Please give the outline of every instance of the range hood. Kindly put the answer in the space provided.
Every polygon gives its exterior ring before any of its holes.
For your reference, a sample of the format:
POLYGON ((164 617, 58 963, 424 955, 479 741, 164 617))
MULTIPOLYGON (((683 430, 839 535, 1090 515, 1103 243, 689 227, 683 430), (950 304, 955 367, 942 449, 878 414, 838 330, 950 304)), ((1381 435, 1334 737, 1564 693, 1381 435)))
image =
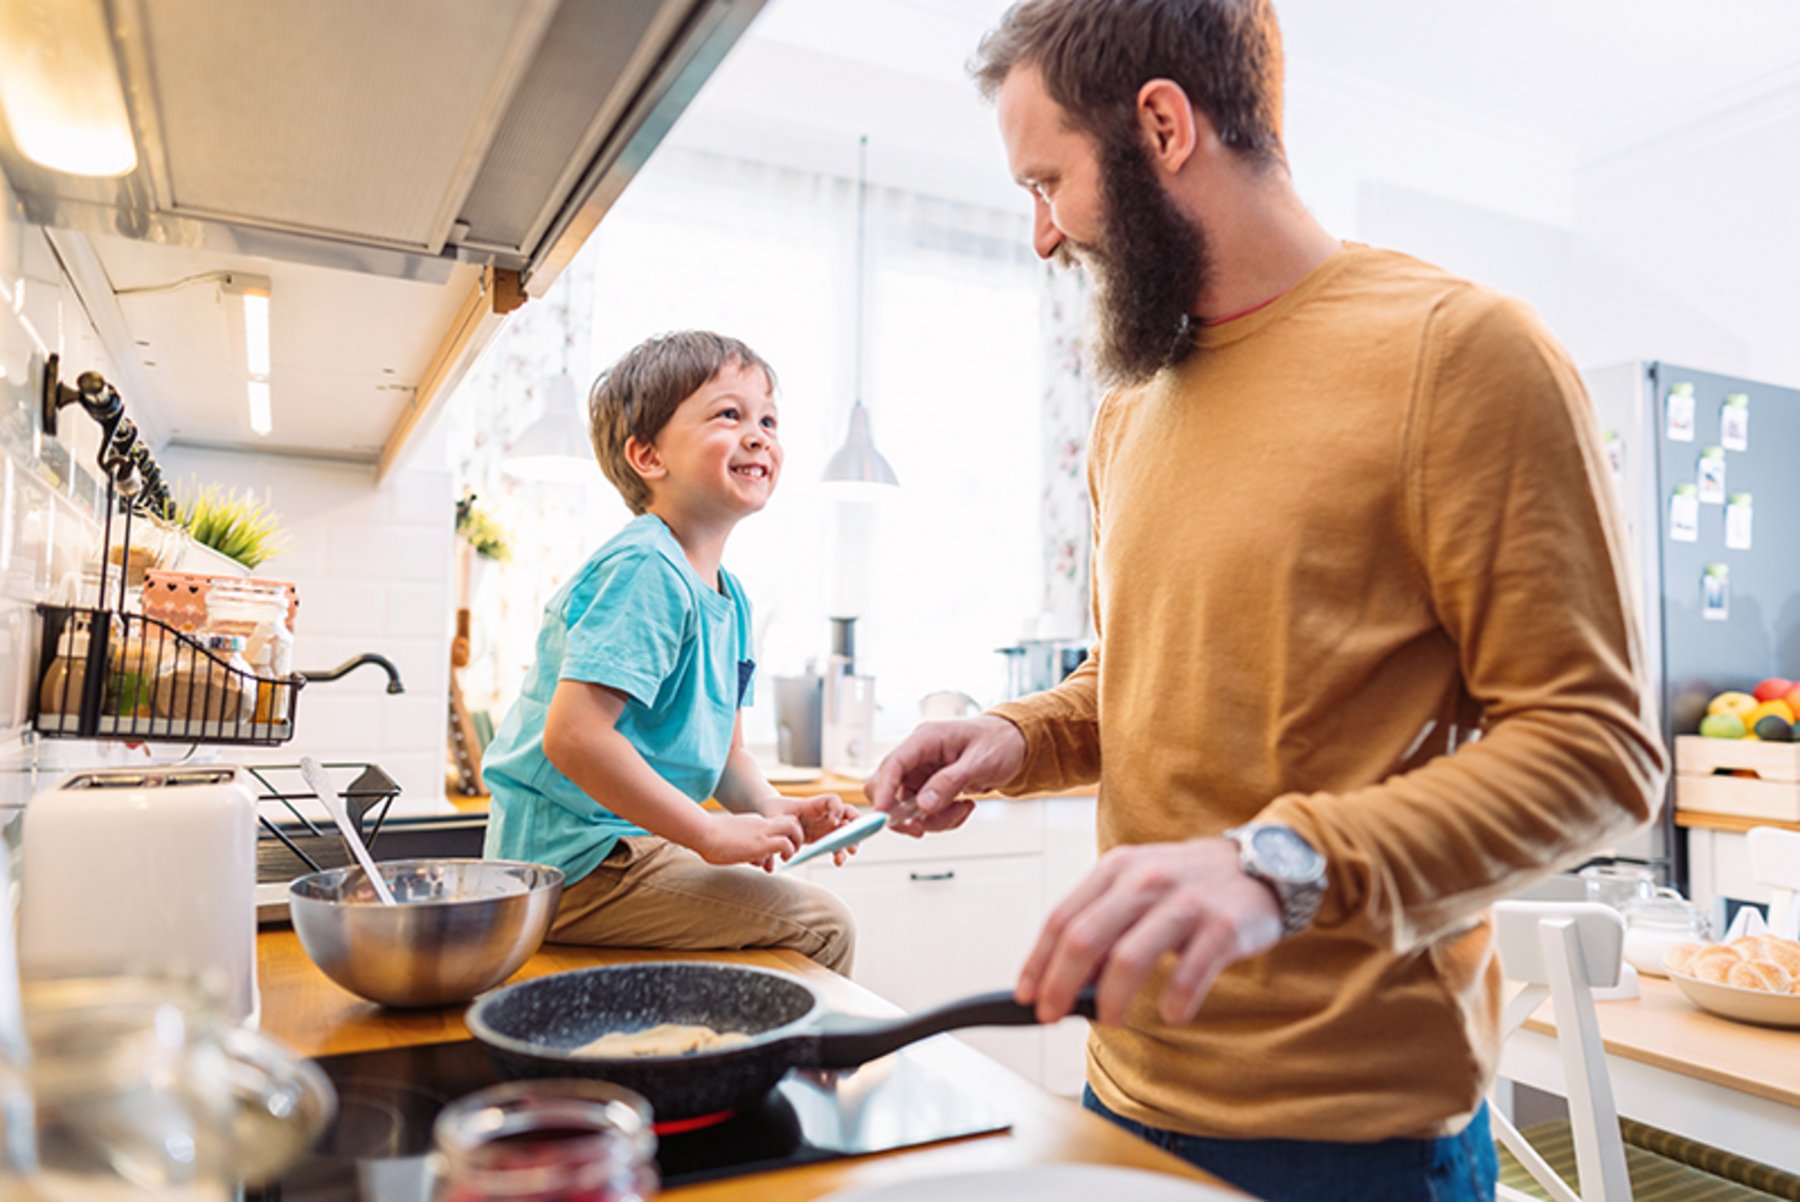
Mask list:
MULTIPOLYGON (((115 354, 149 342, 139 330, 148 299, 120 303, 135 281, 119 281, 119 262, 142 269, 144 253, 118 254, 119 240, 168 248, 165 275, 197 268, 252 272, 263 262, 347 271, 394 282, 431 285, 417 307, 437 328, 431 343, 399 372, 412 394, 392 420, 378 458, 385 471, 411 432, 454 385, 510 309, 547 290, 762 6, 763 0, 307 0, 303 3, 219 3, 214 0, 84 0, 104 5, 138 152, 138 167, 121 178, 93 179, 52 172, 23 157, 0 122, 0 165, 28 220, 46 227, 91 315, 115 354)), ((133 368, 138 391, 156 393, 158 376, 133 368)), ((162 395, 155 405, 178 412, 186 398, 162 395)), ((282 330, 277 329, 276 382, 280 387, 282 330)))
POLYGON ((516 270, 534 295, 591 228, 760 7, 760 0, 312 0, 296 4, 219 4, 214 0, 113 0, 109 14, 141 165, 121 179, 93 180, 46 171, 4 145, 0 157, 30 220, 48 226, 442 282, 457 260, 516 270))

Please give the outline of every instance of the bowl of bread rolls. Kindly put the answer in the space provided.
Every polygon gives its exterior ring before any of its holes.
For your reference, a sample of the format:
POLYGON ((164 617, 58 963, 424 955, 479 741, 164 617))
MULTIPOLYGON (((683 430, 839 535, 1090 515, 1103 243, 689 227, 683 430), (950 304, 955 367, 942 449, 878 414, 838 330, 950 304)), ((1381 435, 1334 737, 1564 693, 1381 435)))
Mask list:
POLYGON ((1670 978, 1690 1001, 1703 1009, 1726 1018, 1768 1026, 1800 1028, 1800 942, 1767 934, 1756 934, 1717 944, 1679 943, 1667 950, 1663 962, 1670 978))

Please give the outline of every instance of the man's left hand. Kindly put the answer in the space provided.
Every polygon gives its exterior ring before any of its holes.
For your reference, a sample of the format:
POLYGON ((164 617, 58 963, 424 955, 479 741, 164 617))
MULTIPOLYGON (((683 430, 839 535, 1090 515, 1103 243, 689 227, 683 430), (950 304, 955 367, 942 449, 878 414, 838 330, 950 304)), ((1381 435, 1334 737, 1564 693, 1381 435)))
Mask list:
POLYGON ((1218 974, 1229 964, 1268 949, 1282 937, 1282 914, 1273 889, 1241 871, 1237 845, 1224 838, 1207 838, 1175 843, 1133 845, 1113 849, 1051 914, 1020 974, 1015 991, 1017 1001, 1035 1006, 1039 1021, 1054 1022, 1070 1013, 1079 990, 1091 981, 1098 983, 1098 1022, 1121 1025, 1131 1002, 1166 952, 1179 957, 1158 1001, 1162 1020, 1175 1026, 1191 1021, 1218 974))

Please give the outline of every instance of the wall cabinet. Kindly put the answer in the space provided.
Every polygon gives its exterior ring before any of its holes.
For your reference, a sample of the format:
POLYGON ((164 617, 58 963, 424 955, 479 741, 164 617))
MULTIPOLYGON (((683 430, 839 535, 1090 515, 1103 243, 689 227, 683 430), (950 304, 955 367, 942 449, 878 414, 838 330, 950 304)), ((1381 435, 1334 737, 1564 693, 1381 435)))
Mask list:
MULTIPOLYGON (((861 984, 909 1011, 970 994, 1010 989, 1050 910, 1094 863, 1094 797, 983 801, 960 829, 915 840, 885 833, 867 841, 842 869, 817 861, 799 870, 843 897, 858 921, 858 944, 853 976, 861 984)), ((1083 1080, 1085 1021, 1073 1018, 1053 1027, 971 1028, 956 1036, 1027 1078, 1061 1094, 1078 1094, 1083 1080)))

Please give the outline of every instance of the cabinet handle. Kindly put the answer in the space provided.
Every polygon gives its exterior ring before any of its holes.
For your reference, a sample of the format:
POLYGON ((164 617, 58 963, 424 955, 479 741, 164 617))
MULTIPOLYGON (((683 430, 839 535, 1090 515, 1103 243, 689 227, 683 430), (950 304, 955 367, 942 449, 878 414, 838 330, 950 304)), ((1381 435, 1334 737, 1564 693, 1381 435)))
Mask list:
POLYGON ((909 872, 909 879, 914 882, 931 882, 952 880, 955 876, 955 870, 947 870, 942 872, 931 873, 909 872))

